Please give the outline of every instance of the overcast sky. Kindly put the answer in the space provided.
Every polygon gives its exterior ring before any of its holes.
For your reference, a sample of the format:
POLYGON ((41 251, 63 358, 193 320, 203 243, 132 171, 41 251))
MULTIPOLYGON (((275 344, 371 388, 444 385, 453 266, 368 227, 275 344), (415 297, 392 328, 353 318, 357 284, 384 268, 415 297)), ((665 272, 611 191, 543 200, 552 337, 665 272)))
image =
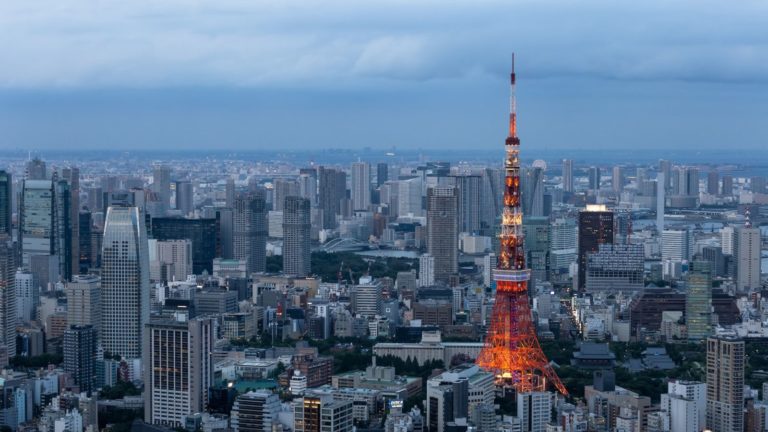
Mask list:
POLYGON ((653 0, 640 2, 584 0, 481 1, 372 1, 137 0, 127 1, 0 0, 0 149, 100 148, 241 149, 356 147, 443 148, 497 148, 504 139, 508 91, 507 80, 511 51, 517 52, 520 133, 524 145, 542 149, 666 149, 768 148, 768 5, 766 1, 653 0))

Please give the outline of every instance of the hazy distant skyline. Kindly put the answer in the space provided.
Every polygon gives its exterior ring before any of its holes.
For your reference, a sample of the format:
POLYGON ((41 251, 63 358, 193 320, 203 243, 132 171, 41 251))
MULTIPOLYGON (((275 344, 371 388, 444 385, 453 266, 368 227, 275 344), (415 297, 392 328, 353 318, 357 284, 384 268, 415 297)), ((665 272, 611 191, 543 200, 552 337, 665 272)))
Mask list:
POLYGON ((524 145, 543 150, 582 148, 601 149, 716 149, 722 147, 761 150, 768 146, 768 32, 768 2, 754 0, 735 3, 708 1, 654 1, 638 3, 603 1, 488 1, 457 3, 433 1, 331 2, 230 0, 189 2, 179 0, 119 2, 43 1, 0 1, 0 149, 112 148, 117 149, 273 149, 387 147, 438 149, 477 148, 492 149, 501 145, 505 131, 509 53, 517 52, 520 133, 524 145))

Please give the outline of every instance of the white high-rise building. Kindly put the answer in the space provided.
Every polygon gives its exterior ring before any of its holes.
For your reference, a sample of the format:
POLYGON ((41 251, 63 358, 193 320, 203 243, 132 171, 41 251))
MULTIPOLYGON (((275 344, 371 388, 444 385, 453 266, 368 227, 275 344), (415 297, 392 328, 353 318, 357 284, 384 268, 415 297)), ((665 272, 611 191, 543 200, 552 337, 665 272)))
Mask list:
POLYGON ((573 160, 568 159, 564 159, 563 162, 562 176, 563 190, 566 192, 573 192, 574 190, 573 179, 574 181, 573 172, 573 160))
POLYGON ((517 398, 517 416, 521 421, 523 431, 534 432, 546 432, 551 418, 552 408, 552 394, 548 392, 532 392, 528 393, 518 393, 517 398))
POLYGON ((360 284, 355 287, 353 293, 354 304, 353 311, 357 314, 363 316, 372 317, 381 313, 382 305, 382 287, 380 281, 373 281, 370 276, 365 276, 360 279, 360 284))
POLYGON ((414 216, 423 216, 422 205, 422 183, 420 178, 413 178, 412 179, 402 180, 398 182, 398 214, 401 218, 410 214, 414 216))
POLYGON ((720 230, 722 253, 725 255, 734 255, 735 229, 731 226, 726 226, 720 230))
POLYGON ((737 227, 735 234, 734 249, 734 259, 736 266, 736 287, 739 292, 747 292, 751 290, 759 290, 761 283, 761 233, 758 227, 737 227))
POLYGON ((150 306, 149 259, 147 235, 143 216, 137 207, 109 207, 106 216, 102 246, 101 292, 102 308, 102 320, 101 331, 103 348, 113 354, 122 356, 129 359, 140 359, 141 354, 144 326, 149 320, 150 306))
POLYGON ((682 230, 664 230, 662 233, 662 260, 668 260, 676 262, 680 262, 691 258, 693 246, 691 231, 680 229, 682 230))
POLYGON ((700 426, 697 431, 703 429, 706 422, 706 406, 707 384, 701 382, 691 381, 680 381, 677 380, 668 382, 668 394, 683 397, 693 401, 696 407, 698 415, 698 425, 700 426))
POLYGON ((184 416, 204 411, 208 404, 208 389, 213 383, 214 372, 212 354, 217 332, 216 327, 216 318, 208 317, 198 317, 187 321, 163 319, 150 322, 146 327, 143 353, 144 372, 143 379, 145 387, 144 401, 145 422, 154 424, 180 426, 184 425, 184 416))
POLYGON ((419 259, 419 278, 418 283, 420 287, 432 286, 435 282, 434 277, 435 268, 434 267, 435 264, 433 255, 428 254, 422 254, 419 259))
POLYGON ((371 203, 371 182, 370 165, 366 162, 356 162, 352 164, 351 171, 351 195, 353 207, 353 210, 367 210, 371 203))

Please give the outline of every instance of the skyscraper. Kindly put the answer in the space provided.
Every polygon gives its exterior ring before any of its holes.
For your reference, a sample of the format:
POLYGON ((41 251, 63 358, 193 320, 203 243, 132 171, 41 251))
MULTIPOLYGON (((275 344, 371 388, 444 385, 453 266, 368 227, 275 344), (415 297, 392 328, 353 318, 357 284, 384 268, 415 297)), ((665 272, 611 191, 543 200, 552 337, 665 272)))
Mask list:
POLYGON ((588 205, 585 210, 579 212, 578 239, 578 277, 577 286, 579 290, 584 290, 586 283, 586 275, 589 253, 597 252, 600 244, 610 244, 614 243, 614 221, 613 212, 608 210, 604 205, 588 205))
POLYGON ((229 208, 233 208, 234 204, 235 194, 235 183, 233 177, 227 177, 225 185, 225 206, 229 208))
POLYGON ((717 170, 710 170, 707 175, 707 194, 714 195, 718 195, 720 191, 719 188, 719 176, 717 170))
POLYGON ((720 231, 721 243, 722 251, 724 255, 735 255, 735 228, 732 226, 724 226, 720 231))
POLYGON ((427 189, 427 252, 434 257, 435 265, 434 275, 436 281, 448 282, 448 277, 458 272, 458 198, 456 188, 452 187, 437 186, 427 189))
POLYGON ((341 203, 342 199, 346 198, 346 173, 333 169, 326 168, 322 166, 318 168, 319 186, 319 206, 323 213, 323 228, 337 228, 336 215, 341 214, 341 203))
POLYGON ((422 182, 420 178, 412 178, 398 181, 398 190, 397 194, 398 202, 398 210, 397 214, 402 217, 407 216, 410 214, 414 216, 422 216, 422 182))
POLYGON ((71 325, 64 333, 63 340, 64 364, 64 369, 74 380, 78 386, 80 391, 90 394, 94 389, 96 381, 97 330, 90 326, 71 325))
POLYGON ((433 256, 429 254, 422 254, 419 259, 419 274, 418 283, 420 287, 425 287, 434 285, 435 277, 434 273, 435 271, 435 260, 433 256))
POLYGON ((184 416, 204 411, 208 404, 208 389, 213 384, 214 372, 212 354, 217 331, 215 317, 198 317, 185 321, 162 319, 154 319, 146 325, 143 353, 143 379, 145 387, 144 402, 144 414, 146 423, 179 426, 184 425, 184 416))
POLYGON ((734 258, 736 266, 736 287, 738 292, 747 292, 760 289, 761 283, 760 277, 761 275, 761 235, 760 228, 751 226, 751 222, 744 226, 736 228, 734 239, 734 258))
POLYGON ((573 160, 565 159, 561 162, 563 163, 562 176, 563 190, 566 192, 574 192, 573 175, 573 160))
POLYGON ((274 198, 272 207, 274 211, 284 211, 285 201, 287 197, 292 197, 299 196, 299 183, 292 179, 276 179, 273 181, 274 193, 274 198))
POLYGON ((99 277, 94 275, 81 275, 73 277, 73 281, 66 284, 67 312, 67 321, 68 325, 87 326, 92 326, 98 332, 100 329, 102 317, 101 308, 101 282, 99 277))
POLYGON ((692 255, 693 241, 691 232, 687 229, 671 229, 662 231, 662 260, 669 260, 679 262, 690 259, 692 255))
POLYGON ((725 196, 731 196, 733 193, 733 176, 729 175, 724 175, 722 179, 722 185, 721 194, 725 196))
POLYGON ((311 270, 310 239, 311 222, 310 217, 310 202, 308 199, 295 196, 290 196, 285 198, 285 206, 283 212, 283 272, 286 274, 295 275, 299 277, 304 277, 310 274, 311 270))
POLYGON ((593 166, 588 169, 588 186, 590 190, 600 190, 600 185, 601 175, 600 168, 595 166, 593 166))
POLYGON ((163 216, 170 206, 170 200, 171 192, 170 188, 171 182, 171 170, 169 166, 165 165, 155 165, 153 172, 153 179, 152 190, 158 194, 161 202, 159 215, 152 215, 158 217, 163 216))
POLYGON ((26 180, 44 180, 48 179, 46 165, 46 163, 39 158, 35 157, 34 159, 28 161, 26 165, 26 180))
POLYGON ((317 179, 317 175, 316 171, 312 170, 309 172, 301 173, 298 178, 299 190, 299 196, 308 199, 312 208, 316 207, 318 203, 317 179))
POLYGON ((521 193, 522 199, 522 207, 524 216, 533 216, 537 217, 544 216, 544 168, 535 166, 522 169, 521 183, 522 189, 521 193))
POLYGON ((4 170, 0 170, 0 233, 4 233, 10 236, 12 234, 13 192, 13 182, 11 173, 4 170))
POLYGON ((266 205, 263 190, 252 192, 242 193, 236 196, 233 218, 233 237, 234 258, 246 260, 246 267, 249 273, 265 272, 266 266, 266 241, 268 228, 267 221, 266 205))
POLYGON ((389 178, 389 168, 387 163, 378 163, 376 169, 377 167, 377 175, 376 184, 378 188, 385 183, 389 178))
POLYGON ((192 258, 193 272, 200 275, 204 270, 211 274, 213 269, 213 262, 214 258, 221 256, 221 244, 219 236, 220 222, 219 218, 199 218, 195 219, 176 217, 152 217, 152 237, 160 241, 179 240, 189 240, 192 244, 192 258))
POLYGON ((712 334, 712 324, 711 320, 712 312, 712 281, 711 266, 708 261, 692 261, 687 277, 686 308, 685 314, 686 318, 686 327, 689 340, 696 341, 705 339, 712 334))
POLYGON ((193 186, 190 181, 177 181, 175 184, 175 208, 180 212, 182 216, 188 216, 194 209, 194 200, 193 186))
POLYGON ((366 162, 354 162, 351 167, 351 195, 353 207, 353 210, 367 210, 371 203, 371 183, 370 164, 366 162))
POLYGON ((56 250, 57 229, 56 218, 56 200, 53 181, 47 180, 24 180, 22 188, 20 207, 20 222, 19 235, 22 257, 22 265, 30 269, 31 261, 30 257, 36 255, 54 255, 56 250))
POLYGON ((79 274, 80 270, 80 240, 80 226, 79 222, 80 206, 80 170, 76 167, 68 167, 61 170, 63 180, 67 182, 68 191, 69 193, 67 203, 69 212, 66 219, 60 217, 61 221, 66 223, 69 229, 61 228, 66 230, 65 244, 67 248, 68 257, 65 264, 69 266, 68 272, 61 272, 66 276, 66 280, 71 280, 73 275, 79 274))
POLYGON ((15 293, 17 304, 17 314, 19 322, 30 322, 34 320, 36 316, 37 308, 40 303, 40 299, 39 286, 34 279, 33 275, 29 272, 19 268, 15 276, 15 293))
POLYGON ((101 331, 103 348, 111 353, 131 359, 141 358, 141 343, 145 324, 149 321, 150 301, 148 242, 143 217, 137 207, 109 207, 105 222, 102 246, 101 292, 102 302, 102 318, 101 331))
POLYGON ((659 173, 664 175, 663 180, 664 178, 664 187, 665 191, 669 191, 672 183, 672 163, 667 160, 659 160, 659 173))
POLYGON ((744 385, 745 351, 744 341, 733 337, 709 337, 707 341, 707 416, 706 427, 714 432, 743 432, 744 420, 743 408, 744 404, 744 385))
POLYGON ((620 166, 615 166, 612 170, 612 188, 615 193, 621 193, 623 189, 625 180, 625 172, 624 167, 620 166))
POLYGON ((459 232, 475 233, 479 233, 481 226, 481 211, 483 199, 482 177, 477 175, 461 175, 452 177, 457 188, 459 204, 458 204, 459 232))
POLYGON ((0 232, 0 366, 4 366, 8 364, 8 360, 16 354, 16 329, 18 322, 15 280, 15 276, 17 269, 17 253, 16 245, 8 235, 0 232))

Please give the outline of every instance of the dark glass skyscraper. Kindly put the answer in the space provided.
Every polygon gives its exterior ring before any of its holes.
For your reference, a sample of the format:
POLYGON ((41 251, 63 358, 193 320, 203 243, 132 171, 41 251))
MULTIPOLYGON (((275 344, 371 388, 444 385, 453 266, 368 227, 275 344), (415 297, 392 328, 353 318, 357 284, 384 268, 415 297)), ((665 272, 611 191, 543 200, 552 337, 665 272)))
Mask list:
POLYGON ((455 187, 438 187, 429 188, 427 192, 427 245, 428 253, 434 257, 434 276, 436 281, 447 282, 449 277, 458 272, 458 195, 455 187))
POLYGON ((236 196, 233 215, 233 254, 235 259, 246 260, 246 267, 249 273, 264 272, 266 268, 266 241, 268 228, 265 196, 263 190, 252 192, 242 193, 236 196))
POLYGON ((159 240, 181 240, 186 239, 192 241, 192 257, 194 273, 199 275, 205 270, 211 275, 213 270, 213 259, 220 256, 219 227, 219 220, 215 218, 190 219, 184 218, 158 217, 160 218, 152 218, 152 238, 159 240))
POLYGON ((579 213, 578 240, 578 282, 577 286, 580 291, 584 290, 586 283, 586 273, 589 253, 597 252, 600 244, 610 244, 614 243, 614 221, 613 212, 606 209, 605 205, 588 205, 587 208, 579 213))
POLYGON ((304 198, 288 196, 285 200, 285 204, 283 212, 283 273, 303 277, 310 274, 310 203, 308 199, 304 198))
POLYGON ((0 233, 5 233, 11 236, 12 230, 12 211, 13 213, 12 204, 13 200, 12 199, 12 174, 4 170, 0 170, 0 233))

